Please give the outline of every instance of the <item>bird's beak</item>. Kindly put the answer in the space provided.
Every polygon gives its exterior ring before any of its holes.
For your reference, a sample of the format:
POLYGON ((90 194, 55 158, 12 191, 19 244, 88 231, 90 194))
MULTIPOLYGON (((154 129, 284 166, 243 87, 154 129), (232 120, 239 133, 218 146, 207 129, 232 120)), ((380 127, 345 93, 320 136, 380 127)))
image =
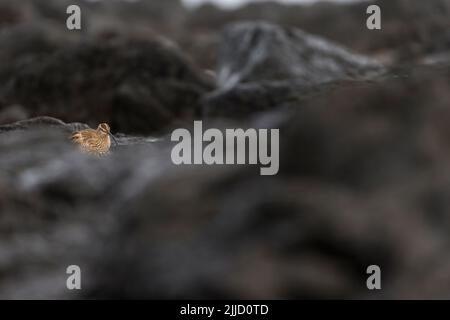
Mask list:
POLYGON ((110 137, 112 138, 116 145, 117 147, 119 145, 116 139, 113 134, 110 133, 110 137))

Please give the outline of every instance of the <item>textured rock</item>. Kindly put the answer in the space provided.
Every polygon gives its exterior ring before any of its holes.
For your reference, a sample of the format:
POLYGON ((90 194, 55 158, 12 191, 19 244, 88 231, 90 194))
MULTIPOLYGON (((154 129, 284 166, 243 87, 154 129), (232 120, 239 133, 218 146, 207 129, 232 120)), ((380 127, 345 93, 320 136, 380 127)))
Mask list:
POLYGON ((199 167, 167 172, 118 207, 118 212, 126 213, 116 233, 105 239, 106 254, 95 265, 99 270, 90 297, 103 297, 106 291, 109 297, 226 298, 423 298, 449 297, 450 289, 438 279, 449 279, 448 232, 450 205, 448 201, 450 174, 448 149, 450 145, 445 122, 450 114, 448 93, 433 97, 436 89, 450 86, 450 66, 440 66, 401 72, 402 78, 393 73, 376 82, 343 83, 308 99, 303 106, 288 114, 281 127, 280 174, 270 178, 260 177, 254 167, 237 168, 199 167), (381 265, 383 276, 383 290, 377 293, 369 292, 365 286, 365 268, 371 264, 381 265))
POLYGON ((6 124, 18 121, 27 119, 29 117, 27 112, 26 111, 22 106, 18 105, 12 105, 8 107, 7 107, 0 111, 0 124, 6 124))
POLYGON ((314 84, 323 83, 339 79, 349 79, 361 77, 375 71, 379 71, 382 66, 368 58, 354 54, 340 46, 297 29, 284 29, 278 26, 262 22, 235 23, 225 29, 219 56, 218 81, 219 86, 225 88, 231 88, 240 83, 270 80, 296 80, 308 84, 314 84))
POLYGON ((385 70, 381 64, 366 57, 352 53, 348 50, 331 42, 306 33, 297 29, 287 29, 271 24, 261 22, 236 23, 226 28, 223 34, 219 64, 217 73, 219 89, 207 96, 203 102, 205 116, 214 116, 243 117, 249 114, 274 108, 296 104, 302 99, 321 90, 326 87, 333 86, 332 82, 347 80, 362 80, 372 78, 385 70))
POLYGON ((111 154, 101 158, 84 155, 67 139, 72 131, 86 128, 86 125, 77 123, 67 124, 54 118, 40 117, 0 127, 0 234, 0 298, 66 298, 75 297, 65 287, 65 270, 68 265, 79 264, 84 268, 92 256, 101 252, 100 240, 105 231, 109 234, 118 221, 111 213, 114 208, 130 194, 134 194, 141 187, 140 183, 150 180, 150 176, 164 173, 164 164, 159 165, 157 170, 153 169, 158 157, 155 139, 116 135, 120 146, 113 146, 111 154))
POLYGON ((22 104, 31 116, 46 115, 68 120, 85 122, 93 126, 101 122, 107 122, 119 130, 127 132, 142 133, 154 132, 182 120, 190 119, 199 113, 200 96, 212 88, 208 80, 174 49, 155 41, 118 41, 98 43, 88 42, 64 46, 50 55, 39 56, 39 64, 35 58, 25 62, 19 61, 3 67, 0 73, 0 78, 5 84, 0 90, 0 101, 5 105, 22 104))
MULTIPOLYGON (((123 131, 143 133, 153 132, 198 113, 198 98, 212 87, 210 79, 203 79, 203 73, 191 64, 175 46, 162 36, 159 27, 167 31, 183 21, 178 17, 185 12, 178 0, 161 1, 141 1, 132 5, 125 1, 92 2, 88 1, 51 0, 43 2, 39 0, 26 0, 20 1, 0 0, 0 61, 9 61, 0 66, 0 114, 13 105, 21 105, 26 114, 31 117, 44 115, 55 116, 66 121, 83 121, 93 126, 102 121, 107 121, 123 131), (78 4, 82 9, 83 29, 79 32, 70 32, 65 27, 66 9, 69 4, 78 4), (114 121, 112 113, 117 111, 118 115, 114 121)), ((6 112, 4 123, 20 119, 20 115, 6 112)))
POLYGON ((165 137, 158 141, 118 134, 119 143, 106 158, 83 156, 66 138, 70 131, 84 126, 80 124, 66 124, 56 119, 40 118, 0 127, 0 231, 0 297, 79 297, 65 290, 64 268, 69 264, 79 264, 83 270, 83 298, 365 298, 424 298, 449 297, 450 288, 442 284, 449 278, 448 238, 450 178, 447 125, 450 96, 440 89, 450 87, 450 67, 442 65, 397 71, 372 82, 345 82, 326 87, 303 101, 302 107, 280 112, 286 116, 276 121, 279 112, 268 112, 248 125, 255 126, 261 121, 276 123, 280 128, 280 173, 274 177, 261 177, 255 167, 224 166, 197 166, 175 167, 170 162, 170 145, 165 137), (383 271, 383 291, 377 294, 367 292, 365 285, 365 268, 370 264, 379 264, 383 271))
POLYGON ((221 10, 213 6, 206 5, 193 12, 189 19, 188 24, 191 30, 207 30, 211 33, 216 33, 229 23, 239 21, 262 20, 286 27, 294 27, 335 41, 359 52, 382 58, 385 62, 396 63, 403 63, 407 61, 420 61, 424 54, 431 55, 450 51, 449 30, 450 0, 420 1, 400 0, 377 0, 370 3, 379 5, 382 10, 382 32, 375 32, 365 28, 365 15, 368 4, 361 1, 345 3, 325 2, 321 1, 307 6, 292 4, 285 5, 277 2, 255 2, 234 10, 221 10))

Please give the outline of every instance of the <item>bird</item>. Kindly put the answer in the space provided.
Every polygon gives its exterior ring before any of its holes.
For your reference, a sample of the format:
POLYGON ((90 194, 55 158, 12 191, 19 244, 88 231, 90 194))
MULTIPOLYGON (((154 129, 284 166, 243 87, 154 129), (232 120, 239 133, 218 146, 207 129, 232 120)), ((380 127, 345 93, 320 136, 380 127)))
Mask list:
POLYGON ((78 144, 82 152, 95 155, 104 155, 108 153, 111 146, 111 141, 110 136, 114 141, 116 145, 118 145, 117 141, 110 131, 110 126, 106 123, 100 123, 96 130, 92 129, 87 129, 79 131, 73 133, 70 138, 74 143, 78 144))

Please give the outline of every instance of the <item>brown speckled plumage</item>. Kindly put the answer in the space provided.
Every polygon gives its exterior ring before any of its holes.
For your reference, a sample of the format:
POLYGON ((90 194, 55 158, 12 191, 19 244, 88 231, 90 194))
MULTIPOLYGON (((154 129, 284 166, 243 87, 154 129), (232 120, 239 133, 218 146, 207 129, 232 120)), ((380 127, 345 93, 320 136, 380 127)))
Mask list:
POLYGON ((90 154, 101 155, 108 153, 111 146, 110 131, 109 125, 105 123, 101 123, 96 130, 92 129, 88 129, 76 132, 71 136, 71 140, 79 145, 82 151, 90 154))

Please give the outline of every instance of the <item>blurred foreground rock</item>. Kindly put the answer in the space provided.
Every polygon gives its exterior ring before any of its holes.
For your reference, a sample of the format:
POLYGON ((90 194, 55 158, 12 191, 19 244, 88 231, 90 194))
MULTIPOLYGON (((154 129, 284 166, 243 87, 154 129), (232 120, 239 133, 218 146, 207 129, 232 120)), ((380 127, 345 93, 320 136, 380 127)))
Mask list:
MULTIPOLYGON (((83 155, 67 141, 67 133, 81 125, 68 125, 48 118, 32 120, 0 128, 0 231, 0 297, 177 298, 444 298, 450 296, 448 243, 450 175, 450 143, 447 127, 450 116, 448 88, 450 84, 450 66, 441 66, 399 70, 373 82, 342 82, 306 99, 301 107, 289 111, 280 123, 278 112, 271 111, 260 116, 281 128, 280 173, 273 177, 260 177, 257 167, 173 166, 170 160, 170 144, 166 136, 158 141, 142 138, 137 145, 130 136, 118 134, 119 144, 108 157, 100 158, 83 155), (65 266, 78 263, 83 269, 83 291, 79 296, 65 290, 65 266), (379 264, 383 272, 383 291, 376 293, 367 291, 365 268, 371 264, 379 264)), ((256 118, 254 126, 262 119, 256 118)))

